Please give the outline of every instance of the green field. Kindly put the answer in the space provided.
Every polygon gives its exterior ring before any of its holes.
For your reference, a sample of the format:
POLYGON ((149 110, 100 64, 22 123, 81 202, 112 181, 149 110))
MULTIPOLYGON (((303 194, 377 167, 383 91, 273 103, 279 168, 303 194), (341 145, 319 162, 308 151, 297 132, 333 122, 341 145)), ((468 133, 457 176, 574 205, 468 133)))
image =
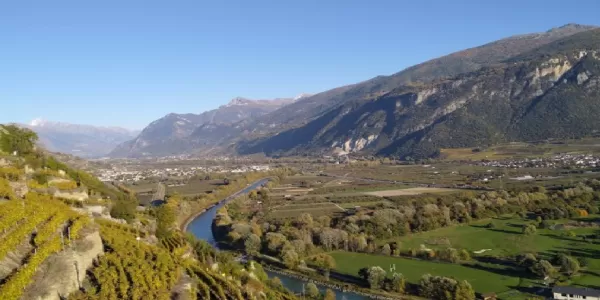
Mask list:
POLYGON ((184 185, 178 186, 167 187, 167 193, 172 194, 176 193, 182 196, 186 196, 188 197, 205 194, 210 192, 217 188, 224 181, 220 179, 212 180, 199 180, 191 180, 184 185))
MULTIPOLYGON (((596 288, 600 286, 600 245, 585 242, 578 236, 598 233, 599 228, 572 228, 565 230, 538 229, 536 235, 528 236, 521 234, 521 225, 531 221, 509 217, 475 222, 470 225, 460 225, 406 236, 386 241, 379 241, 379 245, 389 242, 400 242, 402 250, 426 248, 435 249, 451 247, 459 249, 467 249, 474 257, 473 263, 462 265, 360 253, 342 252, 333 252, 332 256, 336 259, 337 271, 356 276, 361 268, 376 265, 389 271, 390 266, 395 264, 397 272, 404 274, 410 282, 417 283, 422 275, 428 273, 468 280, 479 293, 494 292, 502 295, 502 299, 522 299, 516 288, 538 287, 540 283, 538 279, 532 279, 529 273, 522 273, 518 270, 498 264, 482 262, 483 258, 497 257, 504 258, 528 252, 534 252, 548 260, 558 253, 564 253, 587 260, 588 266, 572 279, 569 284, 596 288), (574 232, 578 237, 566 237, 565 232, 574 232), (491 222, 495 223, 495 228, 491 229, 484 226, 491 222), (472 253, 483 249, 492 249, 481 254, 472 253)), ((579 220, 589 221, 597 221, 598 215, 579 220)))
POLYGON ((388 276, 392 274, 389 270, 390 266, 395 265, 396 273, 402 273, 410 283, 417 284, 421 277, 425 274, 429 273, 435 275, 439 275, 467 280, 472 284, 476 291, 481 293, 492 292, 500 293, 510 291, 514 287, 519 286, 520 277, 498 274, 507 271, 500 267, 488 264, 488 267, 497 271, 497 273, 460 265, 400 258, 385 256, 346 252, 334 252, 330 254, 336 259, 337 271, 347 274, 357 276, 358 272, 362 267, 371 266, 380 266, 388 272, 388 276))
MULTIPOLYGON (((532 222, 524 219, 506 217, 474 222, 469 225, 459 225, 406 236, 390 240, 401 242, 403 250, 412 248, 419 249, 421 244, 433 249, 451 247, 475 251, 483 249, 493 249, 484 253, 488 255, 507 256, 527 252, 545 253, 552 250, 557 251, 567 248, 596 250, 600 251, 600 245, 589 244, 584 242, 579 238, 568 238, 561 236, 566 232, 562 230, 538 229, 536 234, 532 236, 521 235, 521 225, 532 222), (491 222, 495 224, 495 229, 484 228, 491 222)), ((576 228, 568 230, 578 235, 593 233, 599 229, 587 228, 576 228)), ((600 270, 600 257, 598 266, 600 270)), ((383 240, 380 244, 386 243, 383 240)))

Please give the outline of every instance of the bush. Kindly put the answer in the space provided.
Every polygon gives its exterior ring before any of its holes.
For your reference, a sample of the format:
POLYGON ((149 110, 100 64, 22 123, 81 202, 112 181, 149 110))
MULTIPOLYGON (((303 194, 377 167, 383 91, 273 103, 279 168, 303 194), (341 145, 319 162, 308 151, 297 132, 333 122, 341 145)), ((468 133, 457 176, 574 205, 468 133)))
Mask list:
POLYGON ((50 186, 55 187, 62 191, 74 190, 75 189, 78 187, 76 183, 72 181, 66 181, 64 182, 54 182, 50 184, 50 186))
POLYGON ((123 219, 127 221, 127 222, 131 222, 135 217, 135 213, 136 205, 134 202, 125 200, 118 200, 111 209, 110 211, 110 215, 114 218, 123 219))
POLYGON ((2 167, 4 168, 0 168, 0 178, 4 178, 10 181, 18 181, 23 172, 20 170, 14 167, 2 167))
POLYGON ((32 177, 35 181, 41 185, 45 185, 48 184, 48 174, 39 172, 37 173, 35 173, 32 177))

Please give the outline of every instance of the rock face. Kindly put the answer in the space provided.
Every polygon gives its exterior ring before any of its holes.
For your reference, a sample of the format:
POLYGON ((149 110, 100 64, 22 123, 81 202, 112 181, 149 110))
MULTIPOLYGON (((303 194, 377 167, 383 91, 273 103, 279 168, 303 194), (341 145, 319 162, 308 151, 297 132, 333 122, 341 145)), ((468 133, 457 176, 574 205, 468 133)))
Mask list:
POLYGON ((16 195, 21 198, 24 198, 27 193, 29 192, 29 189, 26 183, 22 182, 9 182, 10 187, 12 188, 15 194, 16 195))
POLYGON ((54 197, 62 199, 80 201, 84 201, 89 199, 89 196, 86 191, 75 191, 77 190, 71 191, 61 191, 57 189, 56 189, 50 193, 54 196, 54 197))
POLYGON ((99 255, 103 254, 103 245, 98 230, 75 242, 73 248, 60 252, 49 257, 42 265, 34 277, 33 283, 28 287, 22 299, 43 300, 58 300, 67 298, 69 294, 79 289, 86 275, 86 270, 92 267, 93 262, 99 255))
POLYGON ((441 148, 485 146, 501 142, 541 140, 551 138, 575 138, 592 135, 600 130, 600 120, 596 117, 600 111, 600 28, 576 34, 556 41, 496 64, 449 78, 439 79, 430 83, 402 85, 383 94, 370 98, 346 102, 333 108, 305 125, 270 136, 253 140, 240 144, 239 151, 244 154, 263 152, 272 155, 329 152, 338 147, 348 152, 360 151, 375 154, 397 156, 401 158, 423 158, 438 155, 441 148))

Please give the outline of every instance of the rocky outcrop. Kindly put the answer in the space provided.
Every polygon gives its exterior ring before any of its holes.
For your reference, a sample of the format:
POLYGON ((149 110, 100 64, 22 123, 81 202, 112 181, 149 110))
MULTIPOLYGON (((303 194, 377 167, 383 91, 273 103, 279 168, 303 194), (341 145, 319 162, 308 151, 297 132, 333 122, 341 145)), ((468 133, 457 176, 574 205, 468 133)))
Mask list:
POLYGON ((34 276, 32 284, 27 289, 22 299, 41 300, 58 300, 67 298, 69 294, 79 289, 86 275, 86 270, 92 267, 94 259, 103 254, 103 246, 99 231, 93 231, 80 240, 74 242, 74 245, 69 249, 50 256, 42 265, 34 276))
POLYGON ((51 193, 54 197, 62 199, 80 201, 85 201, 89 199, 89 196, 86 191, 81 191, 83 190, 77 191, 78 190, 70 191, 61 191, 57 189, 54 189, 51 193))
POLYGON ((24 239, 22 243, 15 250, 10 252, 6 255, 4 259, 0 260, 0 281, 4 280, 8 276, 15 270, 21 266, 23 261, 29 254, 33 249, 32 245, 28 242, 30 237, 24 239))
POLYGON ((26 183, 22 182, 9 182, 10 187, 12 188, 16 196, 17 195, 19 197, 24 198, 25 196, 29 191, 29 189, 26 183))

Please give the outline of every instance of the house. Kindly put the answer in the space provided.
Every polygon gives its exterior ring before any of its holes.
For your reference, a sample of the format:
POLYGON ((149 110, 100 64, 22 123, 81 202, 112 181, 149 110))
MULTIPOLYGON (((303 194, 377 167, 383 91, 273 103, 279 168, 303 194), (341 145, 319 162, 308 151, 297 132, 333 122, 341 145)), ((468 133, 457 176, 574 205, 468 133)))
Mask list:
POLYGON ((553 299, 560 300, 584 299, 587 300, 600 300, 600 290, 597 290, 589 288, 582 288, 566 286, 557 286, 552 289, 553 299))

